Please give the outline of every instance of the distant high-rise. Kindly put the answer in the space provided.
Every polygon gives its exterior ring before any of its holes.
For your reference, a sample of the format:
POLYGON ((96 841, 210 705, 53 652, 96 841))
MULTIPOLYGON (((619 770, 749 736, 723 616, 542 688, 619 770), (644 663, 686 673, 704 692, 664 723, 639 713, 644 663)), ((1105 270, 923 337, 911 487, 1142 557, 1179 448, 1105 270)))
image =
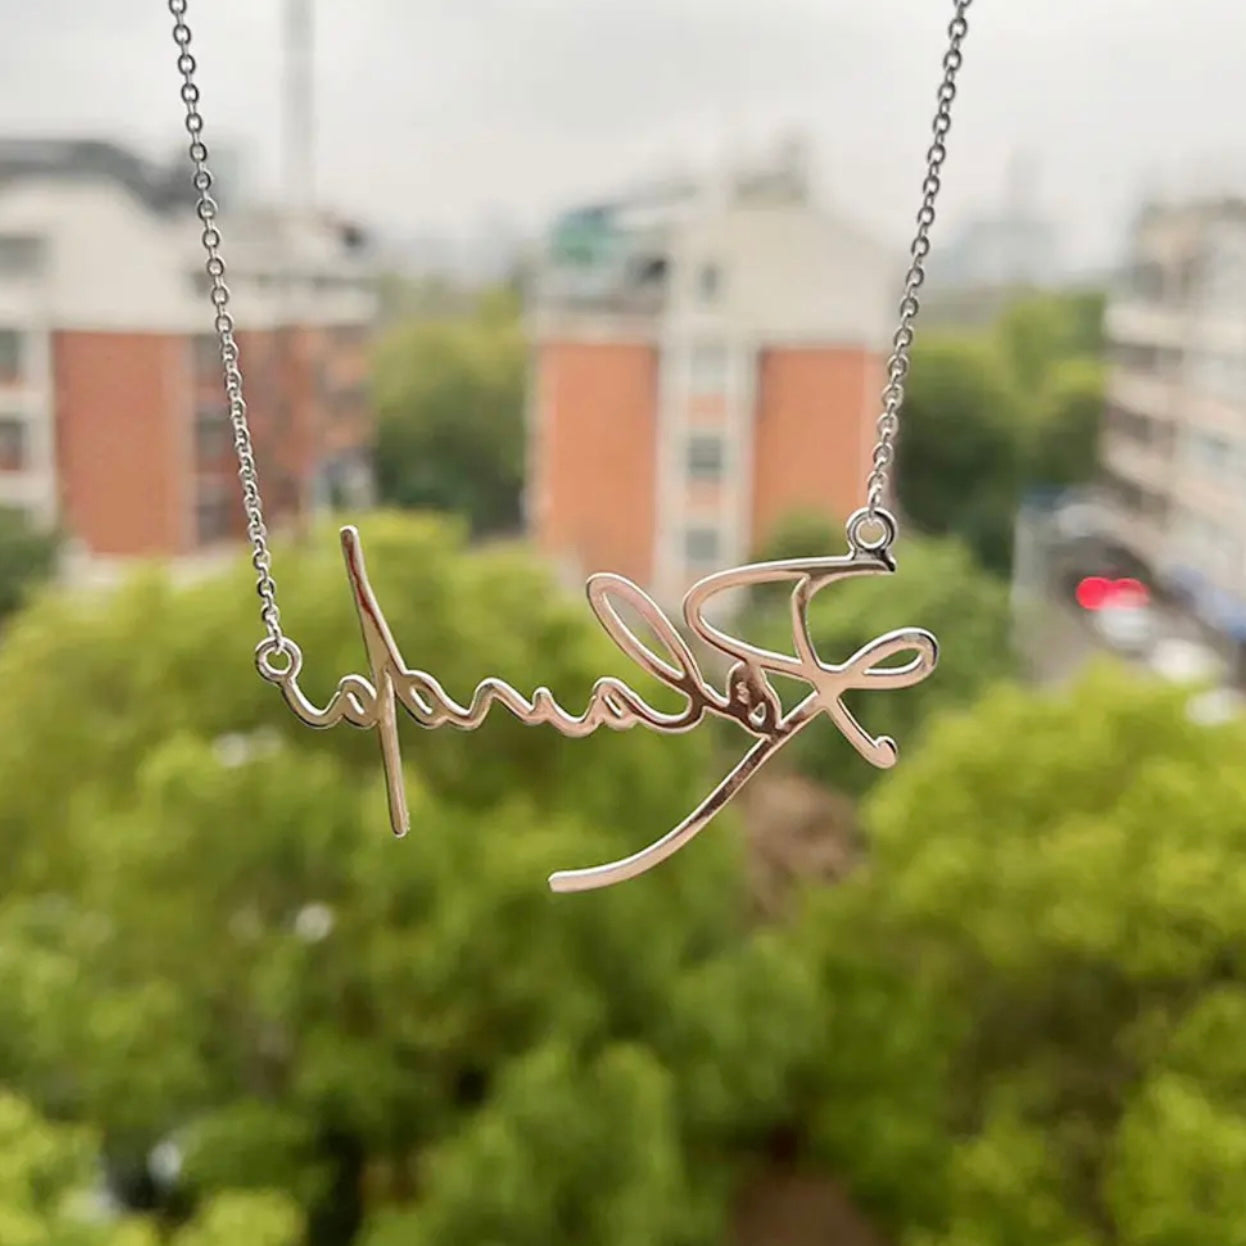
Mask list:
POLYGON ((1206 624, 1246 649, 1246 476, 1246 202, 1215 200, 1148 209, 1136 223, 1129 266, 1109 305, 1106 320, 1112 362, 1101 452, 1116 541, 1171 587, 1184 594, 1206 624))
POLYGON ((695 179, 676 178, 643 192, 568 212, 555 226, 529 302, 533 357, 529 418, 528 524, 541 547, 576 575, 599 569, 624 572, 669 602, 706 571, 746 560, 789 511, 816 510, 840 522, 862 502, 888 342, 898 297, 898 257, 851 224, 813 203, 802 160, 781 159, 769 166, 744 170, 708 189, 695 179))
MULTIPOLYGON (((58 525, 94 563, 135 556, 187 556, 241 539, 243 532, 231 432, 186 169, 176 178, 105 144, 0 144, 0 505, 20 506, 41 522, 58 525)), ((258 458, 269 516, 276 526, 295 520, 326 493, 359 500, 366 496, 373 430, 366 395, 366 351, 375 300, 369 260, 355 233, 328 220, 253 212, 229 214, 226 252, 258 458)))
POLYGON ((1010 160, 1002 202, 996 211, 969 220, 932 258, 930 268, 932 286, 940 293, 969 289, 981 291, 1049 286, 1059 281, 1061 272, 1056 229, 1041 211, 1038 193, 1039 175, 1036 163, 1018 153, 1010 160))

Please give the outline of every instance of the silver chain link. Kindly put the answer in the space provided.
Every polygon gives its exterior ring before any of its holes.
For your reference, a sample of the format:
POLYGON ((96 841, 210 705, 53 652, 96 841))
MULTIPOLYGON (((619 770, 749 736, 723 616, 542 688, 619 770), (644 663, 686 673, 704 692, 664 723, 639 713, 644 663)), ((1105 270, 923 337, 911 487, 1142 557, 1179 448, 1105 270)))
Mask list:
MULTIPOLYGON (((168 0, 168 8, 174 19, 173 38, 178 47, 177 68, 182 77, 181 97, 186 109, 185 127, 190 137, 189 155, 194 167, 193 183, 198 195, 197 214, 203 226, 202 240, 227 395, 261 609, 267 639, 260 645, 260 667, 274 674, 296 659, 297 648, 282 631, 248 419, 233 318, 228 309, 230 298, 217 221, 218 206, 211 193, 214 178, 208 167, 208 150, 203 140, 204 121, 199 110, 200 91, 195 81, 197 63, 190 51, 191 32, 186 20, 188 0, 168 0)), ((922 200, 891 353, 866 492, 867 504, 848 521, 849 544, 860 552, 886 553, 896 537, 896 521, 883 505, 905 391, 919 305, 918 292, 923 285, 937 198, 941 189, 941 171, 947 155, 946 140, 951 127, 951 108, 956 96, 956 78, 963 62, 962 45, 968 31, 967 12, 973 0, 955 0, 956 12, 948 27, 949 45, 943 59, 943 77, 938 91, 933 140, 928 150, 922 200)))
POLYGON ((190 51, 192 36, 186 20, 188 0, 168 0, 168 9, 174 20, 173 38, 179 50, 176 67, 182 78, 180 94, 186 110, 185 127, 191 141, 188 150, 194 168, 193 185, 198 195, 197 214, 202 226, 201 242, 206 255, 205 270, 210 282, 210 299, 215 312, 213 324, 217 336, 247 522, 247 528, 266 638, 261 644, 258 655, 261 667, 277 673, 294 665, 298 649, 282 632, 271 559, 245 398, 234 320, 229 310, 230 293, 226 280, 226 267, 220 251, 222 239, 217 221, 218 205, 211 192, 214 178, 208 166, 209 153, 203 138, 204 122, 199 110, 200 92, 195 80, 197 61, 190 51))
POLYGON ((905 280, 899 323, 892 340, 892 352, 887 362, 887 383, 881 396, 883 408, 877 422, 877 441, 872 453, 872 467, 867 480, 867 504, 848 521, 848 541, 855 550, 872 553, 885 552, 896 538, 896 520, 883 506, 890 470, 895 458, 895 443, 910 365, 910 355, 915 336, 914 324, 920 309, 918 293, 925 280, 925 262, 931 249, 930 232, 935 220, 935 206, 941 187, 941 171, 947 155, 946 140, 951 127, 951 109, 957 93, 956 79, 963 61, 962 45, 968 32, 967 12, 973 0, 955 0, 955 14, 948 27, 948 47, 943 59, 943 77, 937 94, 937 109, 933 123, 934 138, 928 150, 916 233, 910 248, 911 261, 905 280), (874 537, 866 537, 866 529, 873 529, 874 537))

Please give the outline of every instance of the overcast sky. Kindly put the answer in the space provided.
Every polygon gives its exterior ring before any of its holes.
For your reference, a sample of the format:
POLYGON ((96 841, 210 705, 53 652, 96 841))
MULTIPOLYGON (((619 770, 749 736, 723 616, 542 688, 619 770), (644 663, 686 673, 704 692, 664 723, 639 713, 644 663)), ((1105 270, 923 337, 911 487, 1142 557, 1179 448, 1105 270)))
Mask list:
MULTIPOLYGON (((321 200, 403 233, 474 230, 491 214, 531 227, 559 206, 607 192, 633 178, 762 144, 778 130, 799 126, 812 136, 827 196, 886 236, 903 230, 913 214, 950 3, 937 0, 474 0, 318 0, 318 181, 321 200)), ((1146 189, 1246 190, 1246 4, 1239 0, 976 0, 947 174, 946 218, 963 220, 1000 200, 1011 155, 1024 152, 1037 168, 1039 199, 1063 229, 1072 262, 1098 261, 1113 249, 1131 207, 1146 189)), ((155 155, 178 138, 179 110, 167 11, 162 0, 0 0, 0 135, 86 134, 130 141, 155 155)), ((209 135, 244 145, 254 183, 274 182, 280 127, 280 0, 191 0, 209 135)))

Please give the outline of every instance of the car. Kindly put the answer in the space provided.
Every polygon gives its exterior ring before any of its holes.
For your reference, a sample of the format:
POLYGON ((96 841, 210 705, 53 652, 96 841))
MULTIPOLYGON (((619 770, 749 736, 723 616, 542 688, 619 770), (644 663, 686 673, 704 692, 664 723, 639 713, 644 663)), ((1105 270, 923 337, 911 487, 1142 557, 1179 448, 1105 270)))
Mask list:
POLYGON ((1113 649, 1133 655, 1141 655, 1148 651, 1156 638, 1157 626, 1156 616, 1150 607, 1143 605, 1114 605, 1101 609, 1094 614, 1094 625, 1101 638, 1113 649))
POLYGON ((1178 637, 1166 637, 1156 643, 1148 660, 1149 669, 1168 682, 1180 685, 1210 685, 1223 681, 1227 674, 1225 660, 1213 650, 1198 642, 1178 637))

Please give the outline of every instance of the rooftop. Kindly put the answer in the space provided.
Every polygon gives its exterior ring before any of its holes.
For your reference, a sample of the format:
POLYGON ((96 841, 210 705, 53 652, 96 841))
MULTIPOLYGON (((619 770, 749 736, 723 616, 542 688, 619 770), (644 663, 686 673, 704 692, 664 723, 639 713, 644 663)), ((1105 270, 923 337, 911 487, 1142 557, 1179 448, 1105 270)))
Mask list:
POLYGON ((540 303, 565 307, 589 307, 641 313, 659 310, 665 298, 672 251, 678 231, 691 221, 739 208, 808 207, 814 204, 804 144, 787 141, 765 159, 741 164, 717 176, 686 173, 643 184, 611 197, 576 206, 559 215, 549 230, 535 276, 535 295, 540 303))
POLYGON ((111 142, 90 139, 0 139, 0 186, 16 180, 33 177, 73 180, 108 180, 122 185, 154 212, 165 213, 192 207, 196 200, 186 166, 157 165, 111 142))

